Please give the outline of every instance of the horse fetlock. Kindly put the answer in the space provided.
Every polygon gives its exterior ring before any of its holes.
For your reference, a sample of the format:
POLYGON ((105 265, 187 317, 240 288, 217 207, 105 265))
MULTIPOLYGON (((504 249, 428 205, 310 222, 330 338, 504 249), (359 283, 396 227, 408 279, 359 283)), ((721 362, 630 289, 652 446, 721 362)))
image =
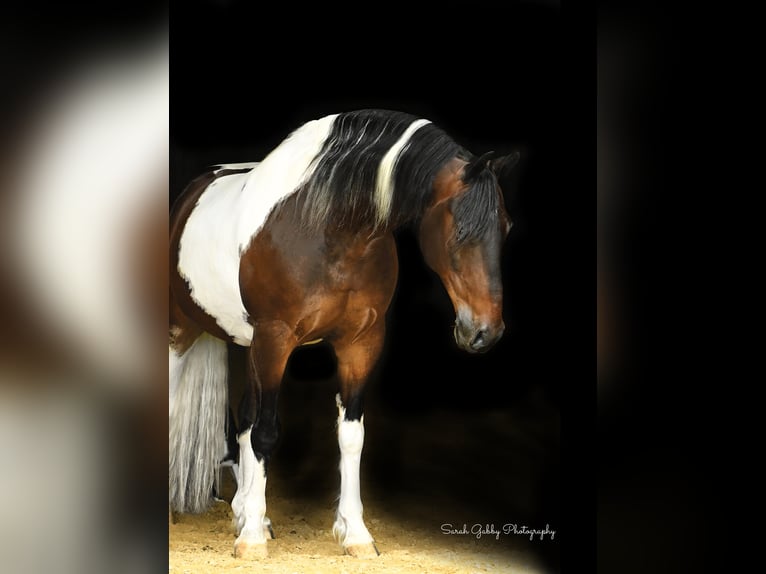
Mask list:
POLYGON ((372 537, 361 518, 353 519, 345 517, 340 513, 338 513, 333 527, 333 535, 346 553, 353 556, 365 556, 373 554, 378 555, 379 553, 376 548, 372 537))
POLYGON ((346 537, 347 528, 346 527, 346 522, 339 515, 335 521, 333 525, 333 531, 332 529, 334 539, 340 544, 342 545, 346 537))
MULTIPOLYGON (((234 516, 231 522, 231 528, 238 536, 243 532, 245 525, 245 518, 241 516, 234 516)), ((268 517, 264 517, 263 524, 263 535, 266 540, 276 538, 271 521, 268 517)))
POLYGON ((234 531, 239 535, 243 528, 245 523, 244 503, 238 492, 232 501, 231 505, 233 516, 231 524, 234 531))
POLYGON ((240 534, 243 528, 244 524, 244 519, 240 517, 234 516, 231 521, 231 528, 234 533, 238 535, 240 534))

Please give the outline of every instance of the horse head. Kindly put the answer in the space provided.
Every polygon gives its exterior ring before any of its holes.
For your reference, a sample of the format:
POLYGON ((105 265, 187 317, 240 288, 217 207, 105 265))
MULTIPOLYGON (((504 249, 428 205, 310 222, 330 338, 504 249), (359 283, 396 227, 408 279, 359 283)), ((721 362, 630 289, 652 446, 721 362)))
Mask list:
POLYGON ((438 274, 452 302, 456 315, 454 334, 457 345, 462 349, 472 353, 486 352, 501 338, 505 327, 502 313, 501 249, 511 227, 511 221, 505 209, 502 191, 498 182, 516 165, 520 157, 518 152, 490 161, 491 152, 467 162, 458 158, 453 159, 439 173, 435 179, 432 199, 421 220, 418 234, 421 251, 428 266, 438 274))

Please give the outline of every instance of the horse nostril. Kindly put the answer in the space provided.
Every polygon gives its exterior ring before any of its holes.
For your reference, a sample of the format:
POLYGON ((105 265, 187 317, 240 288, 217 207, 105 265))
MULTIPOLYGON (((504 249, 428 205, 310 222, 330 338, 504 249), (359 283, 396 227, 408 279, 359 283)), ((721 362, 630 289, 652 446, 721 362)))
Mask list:
POLYGON ((475 349, 482 348, 485 344, 485 337, 487 333, 487 329, 479 329, 471 342, 470 346, 475 349))

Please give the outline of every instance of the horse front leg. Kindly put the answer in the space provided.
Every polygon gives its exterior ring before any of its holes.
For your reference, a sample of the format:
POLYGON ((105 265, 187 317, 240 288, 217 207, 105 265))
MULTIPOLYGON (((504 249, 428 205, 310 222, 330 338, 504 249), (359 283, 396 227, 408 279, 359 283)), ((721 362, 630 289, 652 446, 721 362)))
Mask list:
POLYGON ((245 430, 238 435, 239 463, 237 470, 237 492, 232 501, 234 523, 238 536, 234 545, 234 556, 244 558, 258 558, 267 556, 266 540, 274 537, 270 520, 265 516, 266 510, 265 492, 267 466, 279 436, 279 425, 277 407, 279 388, 289 356, 296 343, 291 331, 281 321, 256 324, 255 332, 248 357, 248 373, 250 385, 240 416, 240 428, 245 430))
POLYGON ((364 386, 369 375, 376 363, 382 348, 385 329, 382 323, 372 326, 365 334, 335 345, 340 383, 340 392, 336 398, 338 409, 337 433, 340 455, 341 493, 333 530, 334 535, 346 554, 357 557, 377 556, 379 552, 363 520, 363 506, 361 501, 360 480, 360 465, 364 439, 363 394, 364 386))

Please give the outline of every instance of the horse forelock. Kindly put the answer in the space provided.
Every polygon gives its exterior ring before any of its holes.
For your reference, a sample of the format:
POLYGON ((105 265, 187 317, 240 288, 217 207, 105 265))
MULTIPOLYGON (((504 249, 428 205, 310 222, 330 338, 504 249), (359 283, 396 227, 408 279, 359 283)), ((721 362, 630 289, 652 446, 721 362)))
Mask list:
POLYGON ((486 240, 492 231, 499 228, 497 224, 500 216, 500 198, 497 190, 495 177, 489 169, 485 169, 471 182, 470 187, 455 200, 453 211, 455 230, 455 237, 458 243, 462 243, 475 241, 480 242, 486 240))

